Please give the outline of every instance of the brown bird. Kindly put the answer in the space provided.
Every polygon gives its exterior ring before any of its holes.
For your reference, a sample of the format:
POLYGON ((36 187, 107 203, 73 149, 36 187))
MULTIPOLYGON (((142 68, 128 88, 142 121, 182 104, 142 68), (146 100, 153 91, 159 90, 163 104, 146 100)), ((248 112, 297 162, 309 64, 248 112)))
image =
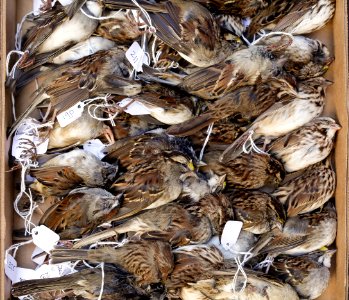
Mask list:
POLYGON ((322 113, 324 106, 325 94, 325 90, 330 83, 325 78, 313 78, 299 83, 299 91, 292 96, 286 97, 272 106, 255 120, 249 129, 224 151, 221 157, 221 161, 224 162, 231 158, 240 154, 243 150, 243 145, 252 146, 251 138, 252 139, 264 138, 264 145, 267 145, 271 140, 289 133, 293 130, 299 128, 309 122, 322 113))
POLYGON ((256 85, 242 87, 226 95, 212 103, 208 103, 208 110, 202 114, 178 125, 174 125, 168 128, 167 132, 172 135, 181 136, 191 135, 212 123, 230 117, 236 117, 240 121, 249 122, 265 111, 276 102, 284 95, 295 93, 294 87, 291 86, 286 80, 274 78, 266 82, 256 85))
POLYGON ((203 159, 208 165, 201 168, 204 170, 209 169, 218 175, 226 175, 227 188, 257 189, 267 185, 278 186, 283 179, 285 174, 283 166, 279 161, 266 154, 257 153, 253 152, 249 154, 242 154, 236 158, 225 163, 219 162, 219 158, 223 151, 213 151, 205 154, 203 159))
POLYGON ((116 42, 120 45, 121 44, 129 44, 135 41, 141 37, 142 33, 139 27, 140 23, 132 13, 129 9, 125 11, 117 11, 119 12, 111 11, 104 16, 110 16, 111 18, 105 20, 101 20, 97 28, 95 33, 100 36, 116 42))
MULTIPOLYGON (((113 133, 109 126, 102 121, 96 119, 90 116, 89 112, 87 107, 82 114, 82 116, 73 122, 64 127, 60 126, 58 121, 55 122, 52 129, 49 131, 48 136, 49 140, 48 149, 61 148, 65 148, 80 145, 91 139, 94 139, 102 135, 106 137, 107 141, 112 144, 115 141, 113 133)), ((103 117, 101 113, 96 113, 96 117, 103 117)))
POLYGON ((180 195, 187 196, 196 201, 208 194, 215 191, 217 187, 221 185, 219 178, 214 175, 217 180, 209 181, 199 177, 199 174, 193 171, 193 165, 191 159, 183 153, 176 151, 167 151, 155 156, 150 157, 129 169, 126 173, 119 177, 112 187, 114 191, 124 194, 124 200, 118 216, 113 219, 115 222, 129 217, 145 209, 155 208, 173 201, 177 199, 180 195))
POLYGON ((280 52, 289 45, 285 42, 277 46, 270 47, 253 45, 246 49, 236 51, 224 61, 214 65, 195 71, 189 75, 179 75, 175 73, 163 72, 147 67, 143 67, 143 73, 139 75, 143 80, 153 81, 178 86, 189 93, 208 100, 212 100, 220 98, 235 90, 240 87, 262 83, 276 77, 295 82, 292 78, 281 69, 286 59, 279 59, 272 53, 280 52))
POLYGON ((260 234, 268 232, 275 228, 281 230, 286 219, 286 215, 282 205, 279 201, 270 196, 266 193, 258 191, 249 191, 237 190, 228 196, 232 202, 235 218, 235 220, 243 221, 243 229, 251 232, 255 234, 260 234))
MULTIPOLYGON (((195 2, 191 2, 180 0, 171 0, 159 3, 153 3, 150 1, 141 1, 140 5, 146 10, 150 20, 142 13, 142 17, 147 24, 155 28, 154 33, 157 37, 169 46, 177 51, 179 55, 192 64, 199 67, 206 67, 220 62, 227 58, 233 51, 235 47, 226 41, 220 38, 220 29, 217 23, 209 11, 201 5, 195 2)), ((118 0, 103 0, 105 5, 114 9, 121 8, 128 8, 139 9, 132 1, 118 0)))
POLYGON ((129 79, 132 72, 132 68, 125 56, 124 49, 120 48, 113 48, 109 50, 99 51, 94 54, 66 64, 44 73, 47 79, 35 93, 35 97, 25 111, 14 123, 11 128, 10 135, 16 130, 20 122, 36 109, 35 108, 49 97, 51 107, 53 108, 55 113, 63 112, 80 101, 89 99, 99 95, 113 94, 130 96, 141 92, 141 83, 129 79))
POLYGON ((324 205, 333 195, 335 190, 336 184, 335 172, 332 170, 329 156, 325 161, 309 167, 304 173, 284 183, 275 190, 272 195, 278 199, 284 205, 287 212, 287 216, 290 217, 300 214, 310 212, 324 205))
POLYGON ((147 210, 140 215, 136 216, 122 224, 117 226, 95 234, 87 236, 74 244, 73 248, 79 248, 113 236, 119 235, 123 233, 127 233, 144 238, 159 239, 167 241, 176 246, 180 246, 189 243, 199 244, 207 242, 213 235, 221 233, 225 224, 229 219, 233 219, 233 212, 230 201, 222 194, 213 195, 209 194, 204 197, 197 202, 184 207, 178 204, 174 203, 167 204, 154 209, 147 210))
POLYGON ((330 278, 331 257, 337 250, 327 250, 325 251, 317 251, 304 255, 295 257, 287 255, 281 255, 275 258, 270 268, 269 274, 278 277, 295 288, 300 297, 308 299, 316 299, 323 293, 328 286, 330 278))
POLYGON ((254 255, 259 254, 267 254, 275 257, 279 254, 302 255, 315 251, 323 247, 331 245, 335 239, 337 227, 337 219, 335 207, 332 203, 327 203, 323 210, 304 214, 288 218, 282 230, 276 229, 261 236, 259 240, 251 251, 254 255))
POLYGON ((178 297, 182 287, 185 287, 199 280, 211 278, 213 275, 212 271, 218 270, 223 267, 224 258, 219 250, 215 246, 201 245, 186 246, 181 247, 173 251, 174 255, 174 268, 168 279, 164 282, 169 295, 178 297))
POLYGON ((105 162, 101 162, 97 157, 90 153, 80 149, 76 149, 66 153, 58 155, 44 163, 43 165, 38 168, 32 168, 30 171, 31 176, 35 177, 36 180, 30 187, 44 196, 48 196, 52 195, 57 196, 63 196, 69 193, 73 189, 80 186, 99 187, 105 187, 111 184, 113 179, 115 179, 118 168, 115 166, 105 162))
POLYGON ((120 205, 119 196, 115 196, 103 189, 99 188, 79 188, 72 191, 60 201, 49 208, 42 217, 39 223, 44 225, 59 234, 61 239, 72 239, 79 238, 83 235, 90 232, 98 226, 117 214, 120 205))
POLYGON ((313 120, 302 127, 274 141, 269 147, 269 152, 282 162, 287 172, 293 172, 307 167, 321 161, 327 157, 332 150, 336 133, 341 127, 332 119, 328 117, 321 117, 313 120))
POLYGON ((98 263, 103 262, 116 264, 128 272, 134 275, 137 283, 143 286, 154 283, 164 282, 172 271, 174 266, 173 256, 170 245, 166 242, 156 241, 138 240, 140 241, 130 241, 119 248, 106 247, 87 250, 65 249, 56 249, 51 251, 51 257, 52 263, 58 263, 67 261, 86 260, 93 263, 98 263))
POLYGON ((26 54, 19 60, 18 68, 26 70, 39 66, 63 52, 79 42, 89 38, 95 30, 98 24, 98 20, 90 18, 81 12, 80 9, 82 6, 86 13, 98 18, 101 16, 103 9, 101 5, 94 1, 82 1, 78 0, 65 7, 57 3, 51 9, 41 13, 37 16, 31 16, 32 25, 25 34, 23 38, 21 50, 26 54))
MULTIPOLYGON (((99 268, 87 268, 71 274, 60 277, 39 279, 27 280, 16 283, 12 286, 12 295, 15 297, 19 297, 27 295, 31 295, 36 299, 43 299, 47 300, 60 297, 69 296, 83 297, 85 299, 94 300, 98 298, 101 292, 102 274, 102 270, 99 268)), ((132 276, 122 271, 111 265, 104 265, 104 274, 103 299, 109 300, 116 299, 125 300, 130 298, 135 299, 142 299, 142 296, 146 296, 145 291, 135 285, 132 276)))

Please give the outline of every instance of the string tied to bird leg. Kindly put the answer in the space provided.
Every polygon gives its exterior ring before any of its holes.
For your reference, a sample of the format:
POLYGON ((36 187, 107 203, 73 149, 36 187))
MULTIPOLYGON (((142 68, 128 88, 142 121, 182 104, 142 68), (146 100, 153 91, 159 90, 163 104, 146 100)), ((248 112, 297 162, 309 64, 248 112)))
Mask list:
POLYGON ((148 24, 148 31, 151 33, 156 33, 156 29, 152 24, 151 18, 150 17, 147 11, 135 0, 131 0, 139 9, 141 11, 145 18, 148 24))
POLYGON ((116 125, 114 121, 119 112, 118 111, 113 114, 109 113, 111 111, 108 109, 116 107, 115 106, 115 104, 110 102, 108 99, 111 95, 109 94, 105 94, 107 95, 84 100, 83 102, 86 107, 87 104, 88 108, 88 112, 91 117, 97 120, 102 121, 107 121, 111 122, 112 126, 116 125), (109 118, 99 117, 101 116, 101 112, 105 112, 107 110, 109 118), (100 103, 96 103, 90 104, 93 102, 98 100, 102 100, 104 101, 100 103))
POLYGON ((263 270, 265 267, 265 273, 267 274, 269 271, 270 267, 272 264, 274 260, 274 257, 272 256, 267 256, 263 261, 259 263, 254 266, 254 269, 259 270, 263 270))
POLYGON ((254 142, 253 138, 254 130, 250 130, 249 132, 249 136, 248 137, 242 146, 243 150, 244 153, 249 154, 253 151, 259 154, 268 154, 259 148, 254 142))
POLYGON ((207 146, 210 136, 211 135, 214 123, 211 123, 208 128, 207 131, 207 135, 201 150, 200 152, 199 159, 201 162, 202 160, 206 146, 207 146))

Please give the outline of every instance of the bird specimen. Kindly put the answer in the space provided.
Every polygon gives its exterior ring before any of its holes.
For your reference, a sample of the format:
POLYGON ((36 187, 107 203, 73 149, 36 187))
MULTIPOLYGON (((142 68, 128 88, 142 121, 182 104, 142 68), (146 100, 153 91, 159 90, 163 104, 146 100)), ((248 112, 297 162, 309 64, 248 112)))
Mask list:
POLYGON ((61 239, 73 239, 78 238, 85 234, 90 232, 98 226, 117 214, 120 204, 118 196, 115 196, 103 189, 99 188, 79 188, 72 191, 66 196, 47 210, 42 217, 39 223, 44 225, 59 234, 61 239))
POLYGON ((331 265, 331 257, 337 250, 327 250, 323 251, 319 250, 302 256, 297 256, 281 255, 275 258, 271 266, 269 274, 272 274, 278 277, 295 288, 300 297, 310 299, 316 299, 322 294, 327 287, 330 279, 330 273, 329 269, 331 265))
POLYGON ((271 140, 284 135, 302 126, 311 121, 322 113, 324 106, 324 100, 325 96, 324 91, 328 84, 327 80, 323 78, 313 78, 299 84, 299 91, 292 97, 287 97, 276 103, 258 117, 253 123, 249 129, 224 151, 220 159, 224 163, 231 156, 237 155, 241 153, 243 148, 243 145, 251 139, 256 139, 263 136, 265 140, 265 146, 271 140))
POLYGON ((274 228, 281 230, 286 219, 286 215, 282 205, 280 202, 267 194, 259 191, 249 191, 237 190, 228 196, 232 203, 235 219, 243 222, 243 229, 256 234, 260 234, 269 232, 274 228))
POLYGON ((56 249, 51 251, 51 255, 52 263, 58 263, 67 261, 86 260, 92 263, 98 263, 102 262, 115 264, 130 273, 134 274, 136 282, 141 286, 145 286, 152 283, 162 282, 167 279, 169 275, 172 271, 174 266, 173 256, 170 245, 166 242, 158 241, 151 241, 141 240, 139 241, 131 241, 118 248, 106 247, 88 250, 66 249, 56 249))
MULTIPOLYGON (((12 295, 15 297, 25 296, 26 295, 31 294, 40 299, 50 299, 67 296, 78 296, 92 300, 98 298, 101 292, 101 284, 102 270, 99 268, 87 268, 71 274, 60 277, 28 280, 16 283, 12 288, 12 295), (45 293, 50 292, 52 293, 45 298, 45 293)), ((135 285, 133 278, 128 274, 120 270, 110 264, 104 266, 104 276, 103 299, 142 299, 142 296, 146 295, 145 291, 135 285)))
POLYGON ((330 153, 333 147, 336 132, 341 128, 332 118, 326 117, 321 117, 313 120, 302 127, 274 141, 269 147, 269 152, 282 162, 287 172, 292 172, 300 170, 325 159, 330 153))
POLYGON ((207 242, 214 234, 221 234, 223 227, 228 220, 233 218, 233 212, 230 201, 222 194, 208 195, 204 197, 197 202, 186 207, 175 203, 166 204, 155 209, 150 209, 115 227, 85 237, 72 246, 78 248, 94 243, 98 241, 125 233, 130 233, 134 237, 139 236, 144 239, 156 239, 165 240, 176 246, 184 245, 188 243, 198 244, 207 242))
POLYGON ((324 205, 334 194, 336 184, 335 173, 331 167, 330 159, 328 157, 325 161, 311 166, 306 169, 304 173, 295 178, 285 182, 274 191, 272 195, 278 199, 285 207, 288 218, 298 214, 310 212, 324 205))
POLYGON ((80 149, 76 149, 66 153, 58 155, 50 159, 41 166, 30 170, 30 174, 36 179, 31 185, 31 188, 44 196, 48 196, 52 195, 61 196, 68 194, 73 189, 80 186, 99 187, 104 187, 110 185, 115 178, 118 168, 115 166, 105 162, 101 162, 95 155, 80 149))
POLYGON ((244 153, 232 160, 222 163, 218 160, 223 151, 212 151, 204 154, 204 160, 207 165, 201 168, 204 172, 207 169, 213 170, 217 175, 226 175, 225 179, 227 184, 227 188, 251 189, 255 189, 270 185, 274 186, 278 186, 284 178, 285 172, 283 166, 280 162, 269 155, 260 153, 254 153, 246 154, 244 153))

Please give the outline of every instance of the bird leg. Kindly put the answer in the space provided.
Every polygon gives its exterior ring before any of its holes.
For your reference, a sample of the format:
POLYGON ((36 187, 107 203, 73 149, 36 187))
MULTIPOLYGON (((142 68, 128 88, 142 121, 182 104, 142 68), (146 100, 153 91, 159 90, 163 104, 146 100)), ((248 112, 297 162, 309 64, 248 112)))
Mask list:
POLYGON ((115 142, 114 134, 113 133, 109 126, 105 125, 103 129, 103 134, 107 140, 108 142, 108 144, 114 144, 115 142))

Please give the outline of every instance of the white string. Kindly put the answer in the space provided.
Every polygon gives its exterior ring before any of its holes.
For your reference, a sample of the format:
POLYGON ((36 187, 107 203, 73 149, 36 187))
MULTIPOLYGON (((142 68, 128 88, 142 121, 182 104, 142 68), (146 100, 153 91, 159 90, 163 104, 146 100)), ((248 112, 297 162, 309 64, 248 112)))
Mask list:
POLYGON ((261 35, 260 38, 259 38, 251 43, 252 45, 256 45, 257 44, 262 40, 267 37, 277 35, 284 35, 290 37, 293 43, 294 38, 292 34, 285 32, 277 31, 275 32, 265 33, 265 31, 262 31, 260 35, 261 35))
POLYGON ((99 247, 100 246, 108 245, 111 246, 111 245, 116 246, 113 248, 118 248, 123 246, 128 243, 129 240, 126 238, 125 238, 120 242, 115 242, 117 241, 109 242, 97 242, 91 245, 90 245, 89 249, 95 249, 99 247))
POLYGON ((208 128, 207 131, 207 136, 205 140, 201 150, 200 153, 199 157, 199 161, 203 161, 202 160, 204 153, 205 147, 206 147, 209 140, 210 136, 212 132, 213 126, 214 123, 211 123, 208 128))
POLYGON ((140 5, 138 3, 136 0, 131 0, 141 11, 147 20, 149 25, 149 32, 154 33, 156 32, 156 28, 152 25, 152 22, 150 17, 146 10, 140 5))
POLYGON ((269 153, 265 152, 262 150, 254 143, 253 138, 254 130, 250 130, 249 133, 249 135, 247 139, 244 143, 242 147, 244 153, 249 154, 253 151, 259 154, 267 154, 269 153), (249 142, 249 146, 248 144, 249 142))
POLYGON ((7 257, 10 251, 14 250, 12 255, 15 259, 17 252, 18 248, 22 246, 27 244, 31 244, 32 242, 32 240, 27 240, 29 241, 26 241, 18 243, 12 245, 8 248, 6 249, 5 254, 5 264, 7 264, 7 257))
POLYGON ((17 50, 21 50, 22 47, 21 42, 22 44, 22 39, 21 34, 23 25, 25 21, 29 15, 33 14, 33 11, 32 11, 23 16, 23 17, 20 23, 17 24, 17 28, 15 38, 15 49, 17 50))
POLYGON ((267 274, 269 271, 270 267, 272 264, 274 260, 274 257, 272 256, 267 256, 263 261, 259 263, 254 266, 254 269, 262 270, 262 269, 266 268, 265 273, 267 274))
POLYGON ((12 50, 7 54, 6 61, 6 75, 7 77, 11 77, 13 80, 17 66, 19 64, 20 60, 24 54, 26 52, 24 52, 17 50, 12 50), (10 72, 9 67, 10 61, 12 54, 16 54, 19 56, 17 60, 11 69, 11 71, 10 72))
POLYGON ((115 14, 107 16, 104 16, 96 17, 87 13, 83 8, 82 6, 80 9, 82 13, 86 16, 91 19, 98 20, 105 20, 117 18, 116 16, 122 11, 122 9, 118 10, 115 14))
POLYGON ((101 282, 101 286, 99 295, 98 300, 102 300, 102 296, 104 291, 104 286, 105 276, 104 267, 104 263, 103 261, 100 265, 102 276, 101 282))
POLYGON ((238 256, 234 258, 234 259, 238 268, 234 275, 232 283, 233 292, 235 293, 242 293, 245 289, 247 285, 247 278, 248 280, 246 273, 243 268, 243 264, 241 263, 240 258, 239 256, 238 256), (244 279, 243 285, 239 291, 238 292, 236 291, 236 287, 239 271, 243 275, 244 279))
POLYGON ((11 90, 11 96, 12 108, 12 112, 14 120, 15 122, 17 119, 16 115, 15 102, 15 98, 13 93, 11 90))

